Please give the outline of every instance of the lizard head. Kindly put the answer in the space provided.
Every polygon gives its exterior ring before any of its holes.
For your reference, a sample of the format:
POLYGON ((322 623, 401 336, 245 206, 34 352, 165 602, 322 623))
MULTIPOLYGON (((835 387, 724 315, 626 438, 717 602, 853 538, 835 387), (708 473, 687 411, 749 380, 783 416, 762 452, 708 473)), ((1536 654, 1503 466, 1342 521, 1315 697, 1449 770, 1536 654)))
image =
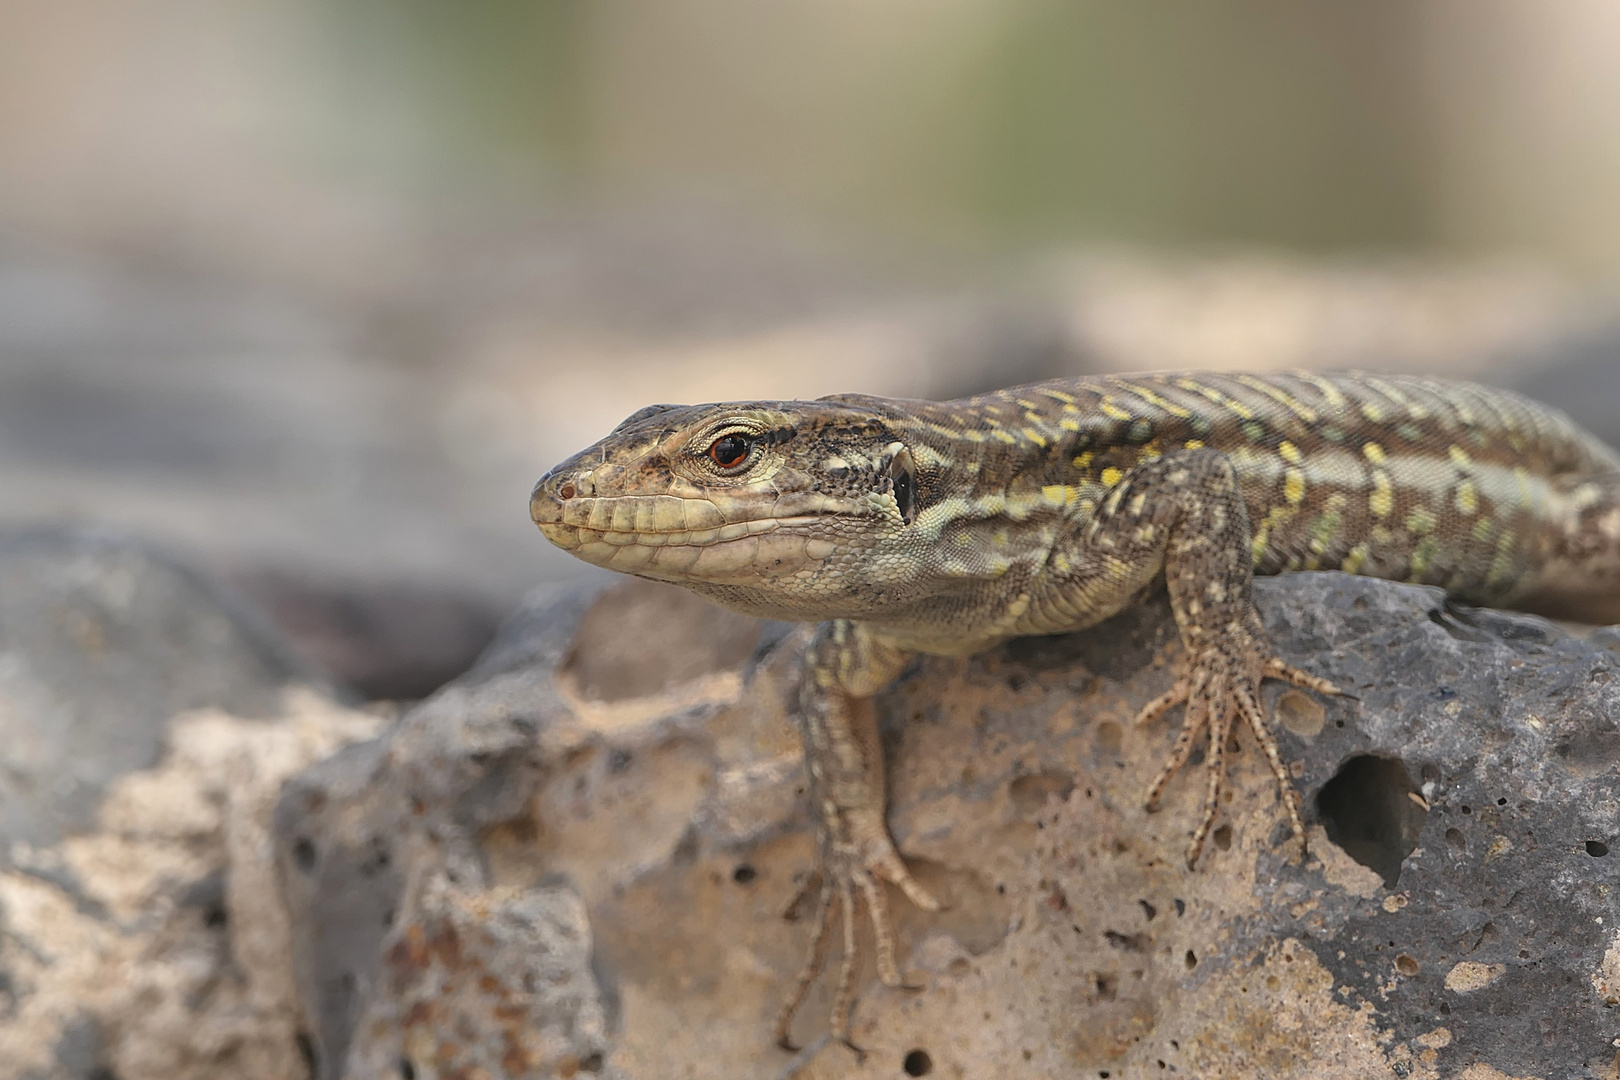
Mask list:
POLYGON ((853 395, 811 402, 751 402, 686 406, 654 405, 632 414, 605 438, 544 474, 531 493, 531 517, 549 541, 589 563, 643 577, 679 583, 722 603, 757 614, 797 619, 857 615, 882 596, 886 581, 904 581, 908 562, 926 549, 912 530, 924 485, 911 453, 895 434, 893 410, 887 402, 853 395))

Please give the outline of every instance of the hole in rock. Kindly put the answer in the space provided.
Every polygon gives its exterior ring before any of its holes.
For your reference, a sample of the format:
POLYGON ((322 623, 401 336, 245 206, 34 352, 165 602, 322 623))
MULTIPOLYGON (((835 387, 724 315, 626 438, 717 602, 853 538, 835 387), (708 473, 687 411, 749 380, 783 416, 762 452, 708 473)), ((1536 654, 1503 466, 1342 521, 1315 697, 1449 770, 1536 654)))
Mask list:
POLYGON ((931 1072, 932 1064, 930 1055, 922 1049, 914 1049, 906 1054, 903 1060, 902 1067, 907 1076, 918 1077, 927 1075, 931 1072))
POLYGON ((746 885, 752 883, 757 877, 757 871, 751 864, 743 863, 735 867, 732 876, 733 881, 740 885, 746 885))
POLYGON ((1585 849, 1589 856, 1596 858, 1607 856, 1609 849, 1605 843, 1595 840, 1590 840, 1585 843, 1585 849))
POLYGON ((1023 818, 1032 817, 1045 809, 1049 799, 1054 797, 1060 802, 1067 800, 1075 786, 1074 776, 1057 770, 1026 775, 1014 779, 1009 786, 1009 797, 1016 812, 1023 818))
POLYGON ((1318 793, 1315 802, 1329 839, 1357 861, 1378 873, 1388 889, 1396 887, 1404 858, 1415 849, 1428 812, 1409 796, 1418 790, 1404 764, 1398 759, 1361 755, 1348 760, 1318 793))

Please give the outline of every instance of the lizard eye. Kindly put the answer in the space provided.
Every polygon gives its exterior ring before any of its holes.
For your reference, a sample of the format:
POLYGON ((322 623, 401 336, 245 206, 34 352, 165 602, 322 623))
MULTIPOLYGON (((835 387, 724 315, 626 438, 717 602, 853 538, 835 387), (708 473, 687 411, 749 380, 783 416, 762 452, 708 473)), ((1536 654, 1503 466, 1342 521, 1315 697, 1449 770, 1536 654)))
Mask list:
POLYGON ((754 440, 745 434, 732 433, 722 436, 711 445, 708 452, 710 458, 723 469, 735 469, 747 460, 753 448, 754 440))

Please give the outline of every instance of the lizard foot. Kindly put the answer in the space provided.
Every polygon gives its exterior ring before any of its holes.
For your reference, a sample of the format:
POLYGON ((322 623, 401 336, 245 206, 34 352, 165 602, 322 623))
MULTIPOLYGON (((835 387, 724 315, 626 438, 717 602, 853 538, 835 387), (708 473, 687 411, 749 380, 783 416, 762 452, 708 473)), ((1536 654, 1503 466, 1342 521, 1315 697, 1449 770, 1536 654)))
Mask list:
POLYGON ((1143 707, 1133 722, 1138 726, 1148 724, 1176 705, 1185 705, 1184 719, 1173 750, 1147 794, 1146 808, 1154 811, 1169 780, 1187 762, 1200 729, 1208 728, 1208 748, 1206 756, 1207 788, 1202 816, 1185 856, 1189 867, 1196 865, 1217 814, 1224 775, 1226 746, 1239 715, 1262 749, 1279 786, 1291 827, 1303 855, 1306 849, 1306 834, 1301 815, 1299 794, 1282 761, 1274 735, 1260 705, 1259 686, 1262 679, 1275 678, 1327 695, 1340 696, 1344 693, 1332 683, 1294 667, 1271 655, 1263 636, 1245 633, 1234 643, 1229 640, 1191 654, 1172 688, 1143 707))
POLYGON ((825 964, 834 917, 839 917, 843 934, 841 966, 832 1004, 830 1035, 862 1057, 865 1053, 850 1040, 848 1032, 854 997, 854 979, 861 956, 857 935, 857 908, 863 904, 872 925, 879 978, 890 987, 907 987, 895 959, 895 937, 883 882, 896 884, 913 904, 927 911, 938 911, 942 905, 911 874, 897 854, 880 819, 858 829, 859 816, 851 814, 841 834, 852 839, 864 836, 865 843, 836 840, 824 845, 821 863, 786 908, 783 916, 792 920, 812 894, 816 899, 815 928, 809 954, 775 1026, 775 1042, 786 1051, 798 1050, 790 1036, 791 1022, 825 964))

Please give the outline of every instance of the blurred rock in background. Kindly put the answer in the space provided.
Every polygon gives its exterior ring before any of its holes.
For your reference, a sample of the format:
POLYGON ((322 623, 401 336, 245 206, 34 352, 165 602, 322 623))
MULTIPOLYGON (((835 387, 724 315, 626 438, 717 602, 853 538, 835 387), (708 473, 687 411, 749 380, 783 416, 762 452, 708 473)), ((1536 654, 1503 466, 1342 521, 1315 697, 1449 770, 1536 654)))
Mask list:
POLYGON ((0 510, 5 521, 109 523, 170 545, 255 594, 310 659, 371 694, 412 697, 466 665, 510 600, 534 584, 584 572, 536 538, 523 510, 527 488, 544 469, 647 401, 806 396, 847 390, 934 397, 1083 371, 1178 367, 1407 366, 1510 381, 1601 421, 1620 394, 1609 373, 1620 242, 1613 146, 1620 113, 1620 38, 1608 5, 1490 5, 1463 13, 1382 2, 1321 11, 1265 1, 1175 16, 1056 0, 907 2, 876 12, 841 3, 659 5, 483 0, 463 5, 85 0, 67 6, 27 0, 0 13, 0 510))

